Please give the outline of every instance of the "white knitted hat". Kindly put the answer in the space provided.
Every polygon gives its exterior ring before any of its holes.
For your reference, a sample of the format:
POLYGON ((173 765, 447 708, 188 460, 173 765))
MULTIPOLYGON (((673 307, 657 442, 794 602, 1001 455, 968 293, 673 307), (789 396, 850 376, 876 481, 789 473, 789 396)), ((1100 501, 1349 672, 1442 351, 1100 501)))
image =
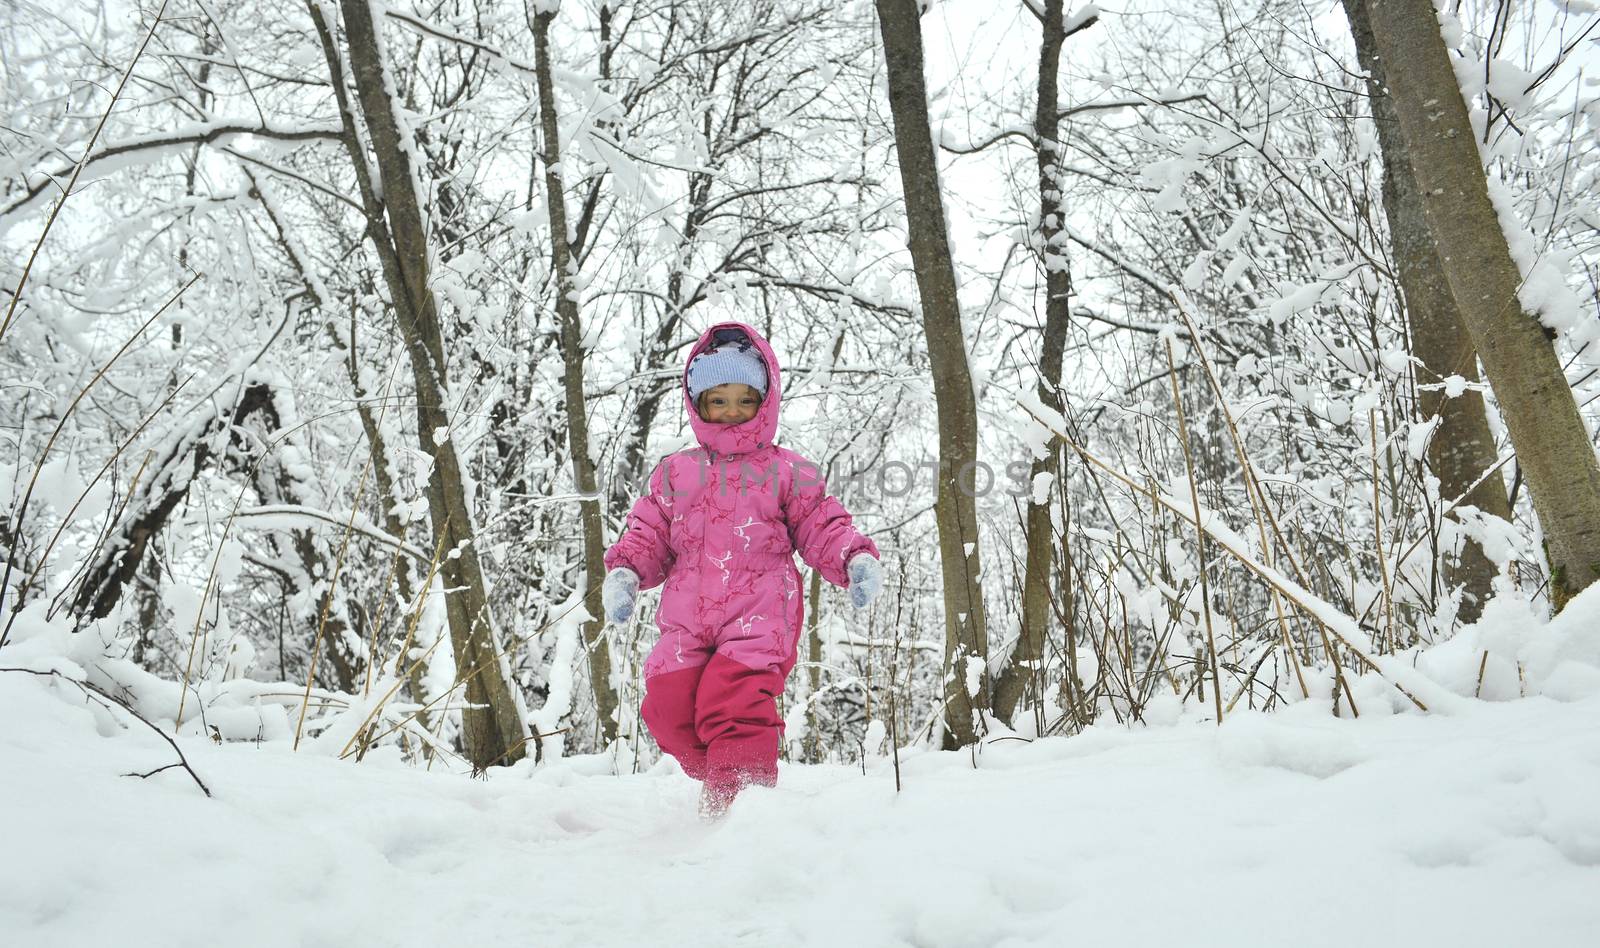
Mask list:
POLYGON ((688 370, 688 389, 691 400, 696 400, 702 392, 723 384, 741 383, 749 386, 765 396, 767 388, 767 371, 759 352, 748 345, 724 345, 702 353, 691 360, 688 370))

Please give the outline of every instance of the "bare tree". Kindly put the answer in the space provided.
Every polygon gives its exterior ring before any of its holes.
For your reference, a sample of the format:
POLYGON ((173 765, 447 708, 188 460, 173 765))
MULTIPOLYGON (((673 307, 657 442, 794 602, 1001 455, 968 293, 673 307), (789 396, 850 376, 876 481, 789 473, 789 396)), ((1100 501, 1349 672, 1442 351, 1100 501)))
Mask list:
MULTIPOLYGON (((1067 34, 1062 0, 1044 0, 1034 131, 1039 182, 1040 209, 1037 254, 1044 277, 1044 327, 1038 359, 1037 394, 1042 404, 1059 415, 1063 407, 1059 389, 1070 318, 1071 276, 1062 225, 1065 212, 1062 202, 1063 153, 1057 141, 1060 121, 1058 88, 1060 55, 1067 34)), ((1060 467, 1060 444, 1052 438, 1043 458, 1032 458, 1025 521, 1026 552, 1020 637, 1009 661, 995 681, 993 710, 999 718, 1010 721, 1023 694, 1031 688, 1036 696, 1042 693, 1042 664, 1051 609, 1052 571, 1054 564, 1055 535, 1051 517, 1053 490, 1040 491, 1041 480, 1053 481, 1060 467)), ((1075 32, 1093 23, 1093 19, 1076 25, 1075 32)))
POLYGON ((1382 65, 1443 272, 1499 404, 1543 529, 1551 574, 1551 598, 1558 611, 1576 594, 1600 578, 1600 465, 1549 335, 1517 297, 1522 279, 1488 191, 1485 171, 1463 97, 1431 4, 1424 0, 1365 0, 1377 56, 1382 65))
MULTIPOLYGON (((1459 314, 1424 213, 1423 202, 1389 94, 1384 61, 1377 56, 1364 0, 1343 0, 1359 60, 1367 74, 1367 91, 1383 162, 1383 203, 1413 351, 1428 372, 1428 385, 1418 394, 1420 416, 1441 419, 1426 448, 1429 466, 1438 480, 1442 499, 1470 504, 1483 512, 1510 521, 1511 511, 1503 477, 1487 473, 1499 463, 1495 442, 1487 420, 1483 396, 1473 387, 1454 398, 1444 396, 1441 380, 1457 375, 1471 383, 1479 382, 1476 350, 1459 314)), ((1475 621, 1489 596, 1497 568, 1475 541, 1465 541, 1458 562, 1447 566, 1447 581, 1464 589, 1458 617, 1465 622, 1475 621)))
POLYGON ((555 13, 540 12, 533 19, 543 152, 542 156, 552 256, 551 278, 556 288, 556 307, 559 317, 569 445, 575 483, 581 496, 580 505, 584 544, 584 605, 591 618, 582 627, 589 663, 589 676, 595 697, 597 721, 603 742, 609 743, 617 735, 617 693, 611 681, 610 653, 605 636, 599 581, 604 574, 603 555, 606 547, 601 506, 590 449, 588 402, 584 388, 585 355, 576 287, 572 278, 574 263, 569 244, 565 192, 561 171, 561 147, 551 67, 549 29, 555 13))
POLYGON ((439 567, 448 593, 446 604, 452 646, 469 705, 462 713, 463 741, 469 758, 477 767, 514 763, 525 755, 526 726, 503 670, 474 539, 473 522, 450 429, 447 366, 438 311, 430 282, 428 237, 409 154, 385 77, 382 53, 370 6, 361 0, 342 3, 352 77, 379 178, 374 182, 372 169, 347 98, 344 71, 333 35, 317 3, 307 4, 324 48, 344 129, 344 142, 355 168, 370 238, 376 249, 415 380, 420 448, 433 459, 427 491, 433 530, 446 554, 439 567))
POLYGON ((922 308, 922 318, 931 364, 939 430, 938 493, 935 507, 943 575, 946 636, 945 673, 945 746, 963 747, 976 741, 982 721, 976 711, 990 707, 984 598, 979 579, 979 541, 974 497, 978 446, 976 407, 929 118, 917 0, 877 0, 900 174, 905 198, 909 242, 922 308))

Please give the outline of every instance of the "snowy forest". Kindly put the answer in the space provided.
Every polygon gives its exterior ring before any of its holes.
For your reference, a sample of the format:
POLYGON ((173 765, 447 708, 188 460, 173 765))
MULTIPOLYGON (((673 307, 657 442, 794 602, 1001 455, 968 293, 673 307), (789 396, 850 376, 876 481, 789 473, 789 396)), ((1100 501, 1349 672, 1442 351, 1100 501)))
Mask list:
MULTIPOLYGON (((1211 906, 1188 889, 1149 919, 1131 888, 1099 903, 1091 922, 1050 914, 1101 885, 1149 886, 1132 853, 1041 882, 994 850, 1002 838, 1044 861, 1097 845, 1186 854, 1156 878, 1243 898, 1280 857, 1335 899, 1414 899, 1319 931, 1310 942, 1583 944, 1595 925, 1600 815, 1577 795, 1600 777, 1600 4, 1582 0, 1240 0, 1076 5, 1059 0, 13 0, 0 18, 0 827, 34 862, 0 871, 0 923, 30 944, 81 944, 130 929, 153 944, 195 944, 236 923, 250 944, 436 943, 503 911, 489 890, 531 883, 563 907, 518 906, 536 943, 1062 944, 1067 931, 1168 939, 1211 906), (782 780, 741 797, 721 826, 695 824, 693 784, 658 746, 641 713, 660 597, 647 587, 626 622, 606 621, 603 561, 664 457, 696 449, 684 370, 702 333, 730 321, 754 328, 783 364, 779 445, 812 460, 883 564, 883 589, 866 607, 798 559, 803 616, 780 697, 782 780), (146 822, 207 826, 244 849, 351 820, 396 877, 472 837, 459 898, 351 877, 339 833, 230 876, 146 822), (730 882, 744 939, 648 928, 649 906, 620 908, 611 940, 593 922, 613 870, 643 858, 666 906, 689 896, 683 852, 730 882), (109 875, 56 854, 64 840, 129 849, 109 863, 252 902, 164 916, 109 875), (331 903, 404 894, 391 920, 338 918, 331 903), (849 886, 904 876, 906 891, 869 910, 849 886), (301 929, 267 930, 300 897, 326 907, 301 929), (1324 822, 1260 825, 1299 796, 1324 822), (753 845, 812 866, 751 873, 753 845), (1357 860, 1411 845, 1390 876, 1357 860), (818 901, 855 908, 807 922, 818 901)), ((1242 936, 1218 924, 1200 943, 1266 943, 1307 922, 1284 895, 1242 936)))

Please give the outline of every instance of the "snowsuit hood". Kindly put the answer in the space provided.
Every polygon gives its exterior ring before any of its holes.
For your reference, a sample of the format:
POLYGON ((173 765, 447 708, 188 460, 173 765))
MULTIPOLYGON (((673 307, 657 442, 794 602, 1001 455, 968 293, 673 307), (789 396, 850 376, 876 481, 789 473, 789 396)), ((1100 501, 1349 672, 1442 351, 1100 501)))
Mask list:
POLYGON ((771 446, 777 429, 782 386, 779 363, 768 341, 747 324, 736 322, 722 322, 709 327, 691 348, 685 361, 681 381, 681 389, 691 426, 700 445, 715 456, 735 456, 753 453, 771 446), (730 344, 751 345, 761 357, 767 370, 767 391, 757 412, 750 420, 737 425, 719 424, 702 419, 689 393, 688 377, 690 364, 696 356, 716 346, 730 344))

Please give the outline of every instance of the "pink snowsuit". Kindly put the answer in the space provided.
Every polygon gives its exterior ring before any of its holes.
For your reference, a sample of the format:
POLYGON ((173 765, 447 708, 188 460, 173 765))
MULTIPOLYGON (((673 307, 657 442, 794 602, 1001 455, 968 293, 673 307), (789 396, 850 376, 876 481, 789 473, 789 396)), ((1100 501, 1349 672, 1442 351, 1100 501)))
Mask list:
POLYGON ((775 703, 794 664, 803 621, 803 594, 793 552, 837 586, 848 586, 846 563, 859 552, 879 555, 875 543, 852 527, 852 518, 836 498, 828 496, 816 465, 774 443, 781 398, 780 367, 767 341, 744 323, 722 323, 709 328, 687 355, 683 379, 684 399, 700 447, 669 455, 653 471, 648 492, 633 505, 626 530, 603 557, 606 568, 626 567, 638 574, 642 590, 665 582, 657 618, 661 636, 647 659, 642 717, 663 751, 675 757, 687 774, 706 783, 707 792, 728 801, 746 783, 774 784, 783 725, 775 703), (767 365, 768 389, 754 418, 735 426, 703 421, 688 394, 688 361, 711 347, 719 329, 744 332, 767 365))

